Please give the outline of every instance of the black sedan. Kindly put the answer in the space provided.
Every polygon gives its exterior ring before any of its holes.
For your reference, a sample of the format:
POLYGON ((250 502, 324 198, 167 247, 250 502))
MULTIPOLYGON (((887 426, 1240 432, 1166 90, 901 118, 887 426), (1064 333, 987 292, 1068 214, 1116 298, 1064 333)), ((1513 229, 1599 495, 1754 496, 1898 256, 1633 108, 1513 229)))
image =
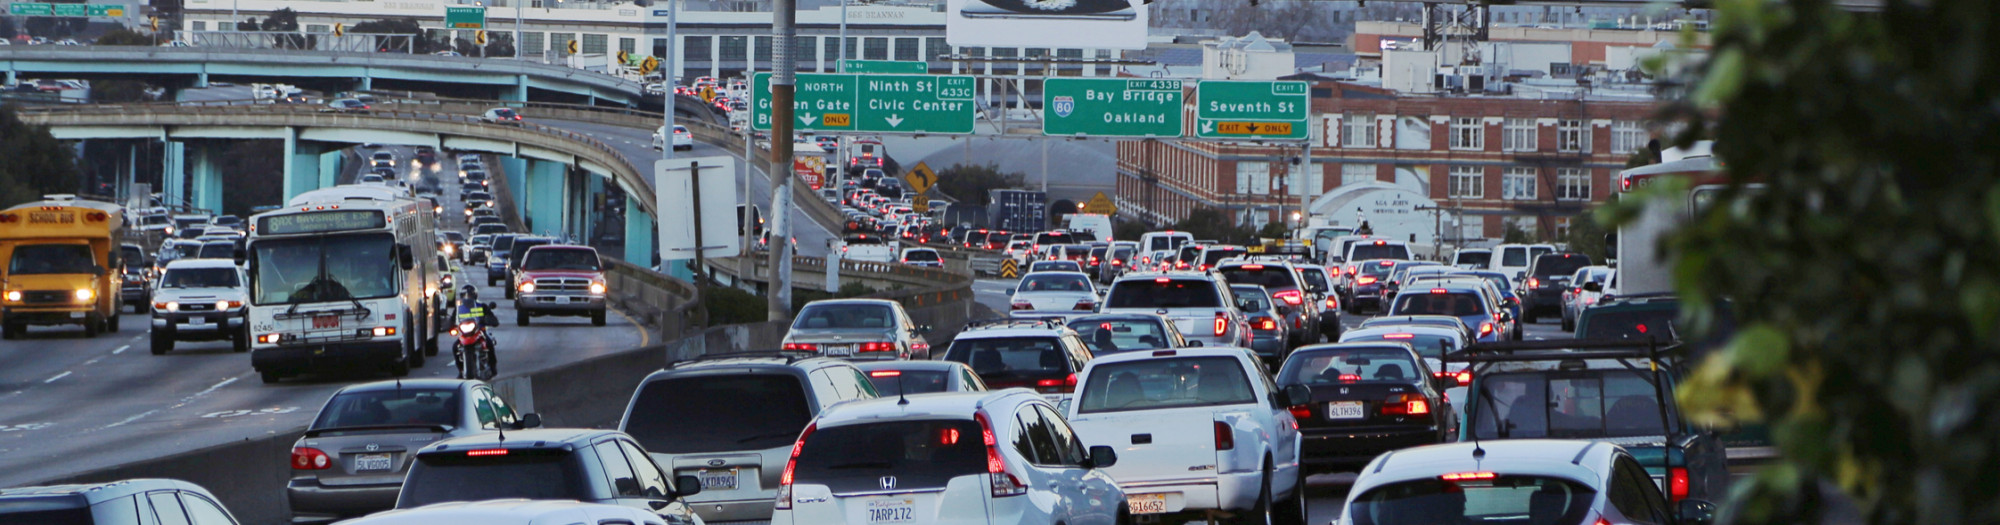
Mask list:
POLYGON ((1456 385, 1454 378, 1434 378, 1430 368, 1407 343, 1381 341, 1377 342, 1314 345, 1296 349, 1282 365, 1277 378, 1278 386, 1302 385, 1311 390, 1311 402, 1290 407, 1302 436, 1302 459, 1309 473, 1334 471, 1359 467, 1386 451, 1450 441, 1456 431, 1455 414, 1442 394, 1447 382, 1456 385))

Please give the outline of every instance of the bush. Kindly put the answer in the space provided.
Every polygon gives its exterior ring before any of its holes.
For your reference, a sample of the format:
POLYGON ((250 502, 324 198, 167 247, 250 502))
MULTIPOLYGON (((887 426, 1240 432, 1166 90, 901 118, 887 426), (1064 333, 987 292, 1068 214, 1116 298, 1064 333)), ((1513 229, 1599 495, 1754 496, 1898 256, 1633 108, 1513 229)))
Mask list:
POLYGON ((703 305, 708 315, 709 325, 714 326, 762 322, 768 320, 767 300, 762 296, 734 288, 718 286, 704 286, 702 290, 703 305))

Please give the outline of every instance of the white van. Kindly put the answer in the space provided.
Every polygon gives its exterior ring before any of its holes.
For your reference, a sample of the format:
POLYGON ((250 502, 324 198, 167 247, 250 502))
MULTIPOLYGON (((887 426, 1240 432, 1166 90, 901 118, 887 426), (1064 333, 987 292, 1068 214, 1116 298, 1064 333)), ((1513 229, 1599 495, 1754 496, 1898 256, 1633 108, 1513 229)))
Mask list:
POLYGON ((1194 242, 1192 234, 1187 232, 1167 231, 1145 233, 1139 240, 1139 252, 1171 251, 1176 252, 1184 245, 1194 242))
POLYGON ((1499 272, 1507 276, 1518 284, 1522 280, 1526 270, 1535 258, 1541 255, 1556 252, 1556 248, 1549 244, 1501 244, 1493 248, 1489 263, 1486 269, 1499 272))
POLYGON ((1113 240, 1113 227, 1111 219, 1108 215, 1079 213, 1068 215, 1067 229, 1073 232, 1090 232, 1096 239, 1081 239, 1086 242, 1096 241, 1109 242, 1113 240))

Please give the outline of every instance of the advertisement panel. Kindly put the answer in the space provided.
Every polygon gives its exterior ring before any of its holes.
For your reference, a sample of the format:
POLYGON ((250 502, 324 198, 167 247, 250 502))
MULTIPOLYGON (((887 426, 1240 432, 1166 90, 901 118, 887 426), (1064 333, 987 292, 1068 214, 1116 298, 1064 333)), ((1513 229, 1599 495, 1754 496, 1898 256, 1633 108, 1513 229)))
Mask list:
POLYGON ((994 47, 1049 47, 1059 42, 1061 47, 1093 49, 1145 49, 1149 9, 1145 0, 947 0, 947 43, 956 46, 994 47))
POLYGON ((824 157, 816 156, 794 156, 794 172, 815 191, 820 190, 824 185, 825 161, 824 157))

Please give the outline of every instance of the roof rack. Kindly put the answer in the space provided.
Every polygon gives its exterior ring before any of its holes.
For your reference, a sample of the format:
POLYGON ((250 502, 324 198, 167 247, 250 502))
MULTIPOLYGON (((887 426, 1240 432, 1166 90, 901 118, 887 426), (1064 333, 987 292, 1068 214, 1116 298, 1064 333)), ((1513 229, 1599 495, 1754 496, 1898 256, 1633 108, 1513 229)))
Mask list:
POLYGON ((1065 317, 1054 317, 993 318, 971 321, 966 324, 965 330, 982 329, 1021 328, 1045 328, 1054 329, 1067 327, 1065 317))
POLYGON ((1683 348, 1678 341, 1649 338, 1644 340, 1628 339, 1567 339, 1486 343, 1475 343, 1459 351, 1446 354, 1442 360, 1449 362, 1497 362, 1554 361, 1600 359, 1654 359, 1663 356, 1680 354, 1683 348))
POLYGON ((669 363, 666 368, 671 369, 682 365, 702 362, 733 359, 748 359, 769 358, 784 359, 787 365, 798 361, 822 356, 813 352, 776 350, 734 352, 706 354, 669 363))

